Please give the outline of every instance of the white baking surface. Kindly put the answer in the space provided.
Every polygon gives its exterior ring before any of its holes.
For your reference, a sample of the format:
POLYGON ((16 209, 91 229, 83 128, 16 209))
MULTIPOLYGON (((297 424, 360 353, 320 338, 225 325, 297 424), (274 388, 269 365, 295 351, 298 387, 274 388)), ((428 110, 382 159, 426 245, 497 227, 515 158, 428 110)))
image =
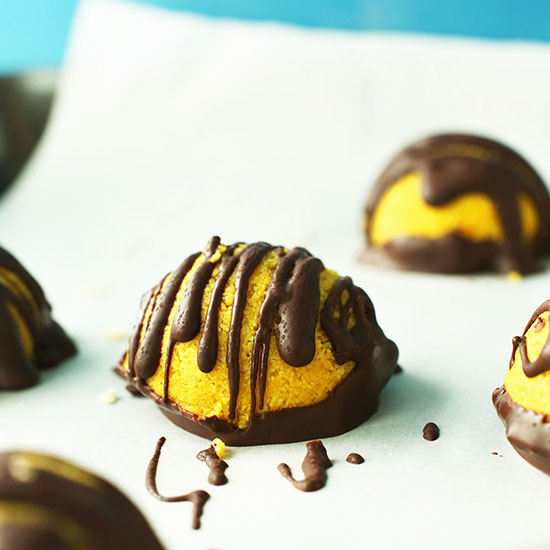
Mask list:
POLYGON ((44 286, 58 318, 79 343, 79 357, 44 375, 42 383, 31 390, 0 395, 0 447, 38 448, 73 459, 112 480, 137 502, 169 549, 204 550, 378 548, 541 548, 550 545, 548 506, 550 480, 519 458, 507 442, 490 400, 491 391, 502 382, 514 334, 518 334, 536 306, 550 295, 548 271, 514 284, 499 276, 448 277, 381 271, 355 262, 362 245, 361 210, 369 185, 392 153, 412 140, 435 131, 460 130, 495 136, 517 148, 550 181, 550 46, 391 35, 310 31, 276 25, 215 21, 105 0, 88 0, 80 9, 54 115, 43 143, 20 180, 0 201, 1 244, 13 252, 44 286), (231 449, 226 487, 208 487, 206 466, 193 458, 206 442, 171 425, 149 400, 132 398, 111 370, 126 344, 108 337, 131 330, 141 294, 190 253, 201 248, 211 234, 219 234, 224 242, 259 240, 306 246, 330 267, 353 277, 373 298, 381 326, 399 345, 404 374, 393 378, 383 393, 379 412, 358 430, 324 441, 334 463, 326 489, 309 495, 296 491, 276 470, 277 463, 287 460, 298 476, 305 444, 231 449), (159 490, 172 495, 202 487, 211 493, 199 532, 190 530, 191 505, 156 502, 145 490, 143 473, 160 435, 168 437, 159 469, 159 490), (421 439, 422 426, 430 420, 439 423, 442 437, 434 443, 421 439), (96 400, 112 386, 121 399, 111 406, 96 400), (344 459, 353 450, 367 457, 363 466, 348 465, 344 459))

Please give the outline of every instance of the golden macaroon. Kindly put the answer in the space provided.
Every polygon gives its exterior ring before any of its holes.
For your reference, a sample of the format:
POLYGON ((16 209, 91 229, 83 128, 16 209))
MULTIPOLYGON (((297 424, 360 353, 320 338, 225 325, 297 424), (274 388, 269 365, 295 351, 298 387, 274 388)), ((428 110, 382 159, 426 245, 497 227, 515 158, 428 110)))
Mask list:
POLYGON ((263 243, 224 245, 216 238, 211 238, 204 251, 188 257, 177 270, 167 275, 144 299, 128 349, 117 369, 143 393, 153 398, 169 418, 186 429, 210 439, 218 436, 230 445, 293 441, 341 433, 361 423, 376 410, 380 391, 396 368, 397 347, 384 336, 376 321, 372 304, 365 293, 346 278, 324 268, 323 264, 302 248, 288 249, 263 243))
POLYGON ((518 452, 529 462, 546 473, 550 473, 550 299, 537 309, 529 321, 522 336, 514 338, 512 355, 509 367, 504 379, 504 385, 493 392, 493 401, 500 417, 505 424, 507 437, 518 452))
POLYGON ((0 389, 18 389, 28 387, 38 383, 40 370, 51 367, 76 353, 76 347, 61 327, 51 316, 51 308, 40 286, 36 281, 15 258, 5 250, 0 247, 0 389))
POLYGON ((503 144, 484 138, 466 135, 439 135, 415 143, 395 157, 377 181, 368 202, 365 217, 365 229, 370 252, 365 257, 381 260, 395 267, 424 271, 459 273, 481 270, 526 273, 533 269, 538 257, 550 254, 550 196, 540 177, 521 156, 503 144))
POLYGON ((30 451, 0 452, 0 547, 4 549, 32 550, 37 549, 82 550, 103 550, 107 549, 132 550, 139 548, 145 550, 163 550, 162 546, 146 520, 132 502, 115 487, 104 479, 67 461, 47 455, 30 451))

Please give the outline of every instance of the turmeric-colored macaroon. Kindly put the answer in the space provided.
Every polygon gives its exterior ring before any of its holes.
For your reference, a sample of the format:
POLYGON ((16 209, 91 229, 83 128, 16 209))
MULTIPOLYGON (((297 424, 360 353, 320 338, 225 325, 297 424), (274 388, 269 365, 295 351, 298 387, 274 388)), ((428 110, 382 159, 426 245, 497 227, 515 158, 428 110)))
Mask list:
POLYGON ((152 398, 172 421, 189 431, 210 439, 218 437, 231 446, 295 441, 339 434, 355 427, 367 419, 377 409, 379 393, 396 368, 397 349, 394 343, 386 338, 376 321, 374 309, 367 295, 347 278, 325 268, 321 261, 302 248, 287 249, 263 243, 224 245, 214 236, 202 252, 190 256, 146 295, 126 353, 117 368, 138 390, 152 398))
POLYGON ((51 308, 40 286, 36 281, 15 258, 5 250, 0 247, 0 389, 18 389, 32 386, 38 382, 40 370, 54 366, 76 353, 76 347, 61 327, 51 316, 51 308))
POLYGON ((468 135, 437 135, 413 144, 395 157, 380 176, 371 193, 365 212, 365 229, 369 248, 364 257, 400 268, 431 272, 464 273, 482 270, 494 270, 503 272, 526 273, 535 269, 537 258, 550 254, 550 194, 538 174, 520 155, 505 145, 489 139, 468 135))
POLYGON ((504 380, 504 385, 493 392, 493 401, 499 415, 506 427, 507 438, 521 456, 534 466, 550 475, 550 299, 541 305, 534 313, 521 336, 513 338, 513 349, 510 364, 504 380))

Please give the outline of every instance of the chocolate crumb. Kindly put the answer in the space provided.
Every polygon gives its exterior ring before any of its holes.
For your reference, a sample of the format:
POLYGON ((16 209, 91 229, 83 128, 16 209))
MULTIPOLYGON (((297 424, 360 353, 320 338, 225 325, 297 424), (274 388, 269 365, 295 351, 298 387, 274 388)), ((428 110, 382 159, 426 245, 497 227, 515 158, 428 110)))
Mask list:
POLYGON ((403 369, 400 365, 396 365, 395 369, 393 374, 396 375, 403 373, 403 369))
POLYGON ((348 463, 355 464, 361 464, 365 462, 365 460, 360 454, 356 453, 351 453, 347 456, 346 460, 348 463))
POLYGON ((431 422, 429 422, 424 426, 423 431, 423 435, 424 439, 430 441, 434 441, 438 439, 440 434, 440 432, 439 428, 435 423, 431 422))

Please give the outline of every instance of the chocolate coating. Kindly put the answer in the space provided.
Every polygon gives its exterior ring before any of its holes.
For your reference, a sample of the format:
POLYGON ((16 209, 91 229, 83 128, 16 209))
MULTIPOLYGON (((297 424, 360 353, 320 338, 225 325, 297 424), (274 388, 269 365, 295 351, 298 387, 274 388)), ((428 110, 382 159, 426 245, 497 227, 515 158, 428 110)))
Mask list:
POLYGON ((106 480, 64 461, 46 455, 22 451, 0 453, 0 548, 24 550, 76 550, 84 548, 91 550, 102 550, 109 548, 123 550, 162 550, 162 546, 144 517, 131 501, 106 480))
POLYGON ((367 225, 367 239, 369 239, 372 217, 384 192, 402 177, 413 172, 419 172, 422 177, 422 195, 426 203, 433 206, 442 206, 467 193, 483 193, 492 201, 500 217, 503 233, 503 243, 487 241, 474 242, 456 233, 451 233, 438 239, 410 236, 396 238, 381 247, 372 247, 365 256, 397 268, 434 272, 461 273, 486 270, 530 272, 535 268, 536 258, 550 254, 550 195, 539 175, 519 154, 501 143, 482 137, 458 134, 433 136, 415 143, 397 155, 390 163, 376 182, 366 207, 367 225), (539 229, 530 250, 522 243, 522 230, 518 199, 520 193, 528 194, 536 207, 539 219, 539 229))
POLYGON ((525 409, 513 401, 503 386, 493 392, 492 399, 498 415, 506 427, 506 437, 518 453, 529 463, 550 476, 550 423, 546 421, 546 415, 537 413, 533 410, 525 409))
MULTIPOLYGON (((357 427, 377 410, 379 392, 394 372, 398 354, 396 345, 386 338, 377 323, 373 306, 367 295, 347 278, 340 278, 334 285, 321 311, 319 277, 324 265, 303 248, 295 248, 289 251, 260 242, 242 247, 236 253, 239 243, 228 247, 221 260, 221 267, 211 297, 198 351, 197 363, 203 372, 209 372, 217 359, 217 316, 218 306, 230 273, 235 272, 235 294, 228 336, 227 359, 230 396, 230 418, 234 417, 239 388, 239 359, 240 337, 249 280, 268 251, 278 250, 278 261, 261 307, 250 361, 251 383, 251 418, 246 430, 235 429, 229 422, 215 418, 203 418, 183 410, 168 399, 169 369, 165 371, 164 395, 156 396, 144 381, 156 371, 162 351, 162 334, 177 292, 199 254, 192 255, 171 275, 165 285, 166 278, 143 298, 141 310, 130 341, 128 356, 128 372, 120 363, 116 370, 158 404, 164 414, 180 427, 209 439, 220 437, 229 445, 248 445, 287 442, 335 435, 357 427), (351 360, 357 364, 348 376, 340 382, 327 399, 315 405, 262 413, 268 376, 267 361, 271 337, 274 333, 280 355, 289 365, 298 368, 309 363, 315 355, 315 328, 320 315, 320 323, 331 341, 338 364, 351 360), (152 298, 154 302, 151 316, 144 327, 145 307, 152 298), (353 312, 355 325, 348 330, 347 323, 353 312), (256 407, 256 387, 259 387, 259 403, 256 407), (140 344, 140 335, 144 328, 144 338, 140 344), (343 292, 350 296, 344 303, 343 292)), ((200 331, 200 305, 206 283, 211 274, 209 266, 201 270, 205 260, 190 279, 172 326, 168 346, 168 365, 174 345, 182 338, 194 338, 200 331)), ((206 261, 214 254, 220 239, 214 236, 204 250, 206 261)))
POLYGON ((0 389, 20 389, 35 385, 39 379, 39 370, 52 367, 76 353, 76 347, 60 326, 51 318, 51 307, 47 301, 43 291, 36 281, 14 257, 5 250, 0 248, 0 389), (21 332, 13 313, 15 310, 29 332, 33 349, 30 357, 25 349, 21 332))
POLYGON ((535 331, 543 330, 545 321, 538 317, 546 312, 550 311, 550 300, 547 300, 536 309, 526 326, 521 337, 514 337, 512 342, 513 346, 510 362, 510 367, 513 365, 518 347, 522 361, 522 367, 525 374, 528 378, 532 378, 550 370, 550 335, 539 355, 535 361, 531 362, 528 356, 525 336, 531 325, 536 322, 535 331))
POLYGON ((328 457, 326 449, 320 440, 316 440, 306 443, 307 452, 302 464, 302 469, 304 476, 304 480, 296 480, 292 475, 291 468, 285 463, 278 464, 278 470, 284 478, 288 480, 297 489, 306 492, 311 492, 316 491, 324 487, 327 481, 327 470, 332 467, 332 462, 328 457))

